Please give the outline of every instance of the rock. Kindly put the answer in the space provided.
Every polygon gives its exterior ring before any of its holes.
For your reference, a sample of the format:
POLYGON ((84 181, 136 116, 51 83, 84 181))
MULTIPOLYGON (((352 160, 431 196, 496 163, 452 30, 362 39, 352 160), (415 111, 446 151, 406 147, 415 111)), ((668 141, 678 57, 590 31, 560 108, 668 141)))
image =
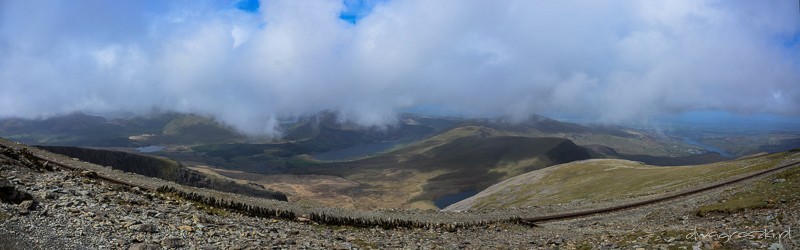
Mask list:
POLYGON ((24 200, 26 201, 22 201, 18 206, 18 209, 21 211, 30 211, 35 210, 38 204, 39 203, 34 200, 24 200))
POLYGON ((145 223, 147 224, 143 224, 135 225, 131 226, 130 229, 141 232, 153 233, 158 232, 157 226, 153 224, 149 224, 145 223))
POLYGON ((774 243, 770 245, 768 249, 771 250, 783 250, 785 249, 783 245, 779 243, 774 243))
POLYGON ((137 243, 139 244, 134 244, 129 247, 129 250, 158 250, 162 248, 156 245, 143 243, 137 243))
POLYGON ((777 179, 773 179, 772 181, 773 185, 775 183, 781 183, 786 181, 786 179, 780 178, 775 178, 777 179))
POLYGON ((166 238, 161 241, 161 245, 166 248, 178 248, 184 246, 184 245, 183 241, 179 238, 166 238))
POLYGON ((32 200, 33 196, 27 192, 17 190, 14 184, 9 181, 5 179, 0 178, 0 199, 4 202, 10 203, 19 204, 23 201, 28 200, 32 200))
POLYGON ((560 245, 564 243, 564 239, 562 238, 556 238, 558 239, 553 239, 548 242, 548 244, 553 245, 560 245))
POLYGON ((194 229, 190 226, 186 225, 181 225, 183 226, 179 226, 178 229, 183 231, 192 232, 193 232, 194 229))
POLYGON ((342 243, 338 244, 337 244, 335 248, 332 249, 339 250, 348 250, 352 249, 352 244, 347 242, 342 243))
POLYGON ((98 176, 96 172, 87 170, 85 170, 81 172, 81 176, 87 177, 90 178, 96 178, 98 176))
POLYGON ((59 198, 59 197, 55 192, 47 191, 46 191, 40 196, 44 199, 54 200, 59 198))

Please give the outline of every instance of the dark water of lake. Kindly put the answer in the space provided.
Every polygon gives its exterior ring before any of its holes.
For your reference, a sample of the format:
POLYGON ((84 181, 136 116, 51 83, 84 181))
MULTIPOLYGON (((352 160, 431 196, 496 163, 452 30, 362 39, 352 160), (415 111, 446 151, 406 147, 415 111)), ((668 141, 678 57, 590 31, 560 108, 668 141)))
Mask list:
POLYGON ((480 192, 473 190, 469 190, 460 193, 445 195, 433 201, 435 206, 436 206, 441 209, 470 197, 480 192))
POLYGON ((151 145, 153 146, 149 146, 136 148, 137 151, 143 153, 149 153, 158 152, 163 150, 167 147, 163 146, 151 145))
POLYGON ((722 156, 725 157, 735 157, 732 154, 720 148, 705 144, 690 138, 682 138, 683 141, 688 144, 701 147, 706 150, 718 153, 722 156))
POLYGON ((314 159, 326 161, 331 161, 362 157, 372 154, 385 151, 390 149, 402 143, 399 141, 393 141, 391 142, 386 142, 374 143, 362 145, 346 148, 339 150, 335 150, 322 153, 316 154, 312 156, 314 159))

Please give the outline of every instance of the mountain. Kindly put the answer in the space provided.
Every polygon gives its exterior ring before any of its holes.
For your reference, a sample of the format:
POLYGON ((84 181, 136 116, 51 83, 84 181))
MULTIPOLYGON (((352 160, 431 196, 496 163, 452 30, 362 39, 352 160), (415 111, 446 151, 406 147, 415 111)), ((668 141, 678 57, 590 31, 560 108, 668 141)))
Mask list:
POLYGON ((571 161, 589 159, 588 151, 566 139, 558 138, 536 138, 505 135, 500 131, 485 127, 468 126, 456 128, 397 150, 373 157, 352 161, 331 163, 297 168, 288 171, 292 174, 312 174, 338 176, 360 184, 355 187, 344 191, 355 200, 354 205, 361 208, 392 207, 409 207, 432 208, 434 200, 449 194, 481 189, 504 179, 529 171, 571 161))
POLYGON ((99 116, 89 115, 81 113, 75 113, 67 115, 33 120, 12 118, 0 119, 0 135, 9 138, 32 144, 47 145, 78 146, 109 147, 133 147, 159 144, 174 145, 184 145, 238 142, 244 141, 244 137, 231 127, 219 123, 212 118, 191 114, 169 113, 161 113, 123 118, 110 119, 99 116))
POLYGON ((572 161, 599 158, 635 159, 658 165, 693 164, 725 160, 714 153, 700 154, 700 149, 675 138, 654 136, 637 130, 614 126, 573 124, 538 116, 519 122, 514 122, 502 119, 459 119, 404 115, 399 126, 379 130, 341 122, 335 113, 320 113, 287 125, 285 141, 265 144, 219 144, 192 146, 192 152, 166 155, 187 162, 199 162, 217 169, 217 173, 228 177, 252 181, 287 193, 293 201, 358 208, 410 207, 427 208, 448 205, 448 200, 470 195, 500 181, 534 170, 572 161), (630 154, 652 150, 657 156, 630 154))
MULTIPOLYGON (((395 248, 558 249, 628 248, 661 249, 675 248, 732 249, 792 249, 798 246, 790 231, 800 225, 795 218, 800 208, 800 168, 795 166, 754 179, 652 205, 573 219, 539 222, 533 227, 519 219, 553 212, 570 213, 577 208, 566 204, 544 207, 453 212, 446 211, 391 209, 363 211, 319 206, 312 207, 185 186, 155 178, 114 170, 0 139, 0 241, 3 249, 151 249, 196 248, 200 249, 271 248, 377 249, 395 248), (722 233, 743 235, 712 239, 722 233), (763 232, 768 232, 770 238, 755 238, 763 232)), ((763 164, 772 165, 770 161, 793 162, 800 160, 799 151, 766 156, 755 156, 748 159, 764 159, 763 164)), ((602 193, 604 187, 617 188, 621 185, 600 185, 594 192, 602 193)), ((741 159, 729 164, 748 164, 747 159, 741 159)), ((663 175, 675 181, 675 172, 663 175)), ((734 172, 742 166, 732 165, 734 172)), ((617 169, 627 169, 622 163, 617 169)), ((720 165, 717 170, 729 169, 720 165)), ((632 171, 644 171, 633 167, 632 171)))
POLYGON ((401 207, 432 208, 446 206, 451 202, 475 193, 501 181, 530 171, 564 163, 592 158, 611 158, 635 160, 654 165, 681 165, 705 163, 724 160, 720 155, 705 152, 701 147, 688 144, 681 139, 641 130, 615 126, 568 123, 539 116, 520 121, 505 119, 467 119, 406 114, 399 116, 397 125, 383 127, 364 127, 347 121, 334 112, 322 112, 280 124, 285 136, 268 141, 259 141, 242 135, 208 117, 188 114, 167 113, 136 117, 109 119, 80 114, 38 121, 8 120, 3 128, 17 138, 29 139, 44 145, 70 145, 102 147, 168 145, 167 150, 151 153, 181 162, 191 169, 222 175, 226 177, 253 182, 286 193, 290 200, 358 208, 378 208, 401 207))
POLYGON ((318 153, 366 144, 393 141, 411 142, 432 135, 444 127, 449 126, 446 119, 435 119, 412 115, 403 115, 397 124, 386 127, 363 127, 353 123, 342 121, 337 113, 326 111, 304 118, 287 128, 282 139, 302 145, 312 151, 318 153))
POLYGON ((514 207, 549 206, 567 204, 574 206, 590 204, 609 204, 656 196, 698 187, 777 166, 788 161, 799 161, 800 152, 783 152, 774 154, 764 155, 711 164, 667 167, 651 166, 640 162, 612 159, 594 159, 563 164, 522 174, 495 184, 475 195, 445 208, 449 210, 489 210, 514 207))

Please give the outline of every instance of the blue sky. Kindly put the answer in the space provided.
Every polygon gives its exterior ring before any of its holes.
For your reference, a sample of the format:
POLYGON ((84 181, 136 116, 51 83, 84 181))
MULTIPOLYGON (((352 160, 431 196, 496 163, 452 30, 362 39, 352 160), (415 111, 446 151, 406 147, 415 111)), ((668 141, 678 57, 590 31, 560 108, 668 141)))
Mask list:
POLYGON ((345 119, 367 126, 386 126, 397 121, 397 114, 408 110, 484 117, 503 116, 521 120, 535 113, 591 122, 626 124, 646 123, 665 117, 693 116, 728 121, 710 114, 717 112, 754 120, 765 115, 790 120, 800 118, 800 15, 796 0, 777 0, 773 2, 693 0, 635 1, 616 0, 593 2, 510 0, 497 2, 478 0, 370 0, 320 1, 315 0, 225 1, 109 1, 63 0, 41 1, 8 0, 0 2, 0 99, 0 117, 38 118, 74 112, 122 112, 144 113, 156 110, 203 113, 250 133, 273 133, 277 119, 330 110, 340 112, 345 119))
MULTIPOLYGON (((339 18, 350 23, 355 24, 362 18, 369 14, 370 11, 378 4, 386 1, 384 0, 343 0, 344 9, 339 13, 339 18)), ((257 0, 240 0, 234 4, 237 9, 252 13, 256 13, 260 6, 260 2, 257 0)))
POLYGON ((241 0, 237 2, 236 1, 235 6, 236 8, 244 11, 252 13, 256 13, 258 10, 260 6, 260 2, 257 0, 241 0))

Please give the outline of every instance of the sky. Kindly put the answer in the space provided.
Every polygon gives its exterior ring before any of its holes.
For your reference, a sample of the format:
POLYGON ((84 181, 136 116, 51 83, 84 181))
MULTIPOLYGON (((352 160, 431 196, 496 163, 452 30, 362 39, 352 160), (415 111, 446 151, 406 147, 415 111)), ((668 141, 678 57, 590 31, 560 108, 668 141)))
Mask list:
POLYGON ((0 117, 42 118, 76 112, 130 112, 141 114, 157 111, 190 112, 212 116, 249 134, 279 134, 276 128, 279 119, 330 110, 339 112, 341 119, 365 126, 388 126, 397 122, 397 114, 408 110, 481 117, 504 116, 521 121, 532 114, 550 114, 601 123, 645 123, 655 118, 691 113, 718 112, 743 116, 766 115, 797 120, 800 115, 800 7, 797 0, 737 1, 668 0, 662 1, 412 0, 294 0, 200 1, 4 0, 0 2, 0 117))

